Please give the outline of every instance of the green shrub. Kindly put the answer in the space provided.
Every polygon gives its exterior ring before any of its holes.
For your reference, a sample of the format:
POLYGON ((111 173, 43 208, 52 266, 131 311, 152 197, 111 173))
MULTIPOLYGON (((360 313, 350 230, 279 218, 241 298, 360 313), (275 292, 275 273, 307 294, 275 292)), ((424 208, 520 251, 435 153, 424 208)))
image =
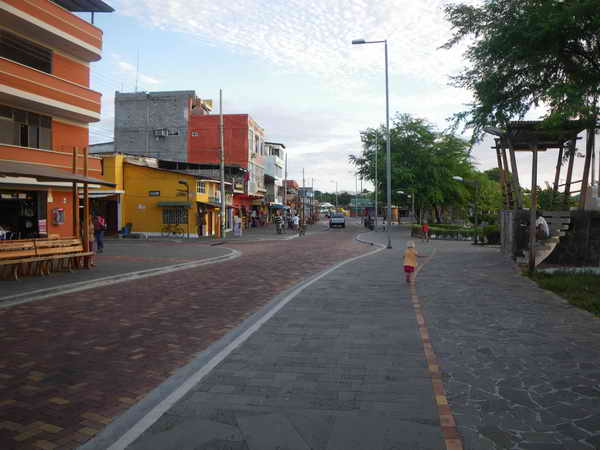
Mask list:
POLYGON ((570 304, 586 310, 600 317, 600 275, 589 272, 578 273, 566 272, 564 271, 551 273, 535 272, 531 277, 541 287, 557 294, 568 300, 570 304))

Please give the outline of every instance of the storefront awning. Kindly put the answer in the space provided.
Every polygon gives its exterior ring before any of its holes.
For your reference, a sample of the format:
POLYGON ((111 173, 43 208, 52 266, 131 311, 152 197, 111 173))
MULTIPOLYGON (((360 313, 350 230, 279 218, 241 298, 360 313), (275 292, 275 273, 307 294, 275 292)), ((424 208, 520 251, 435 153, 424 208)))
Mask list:
POLYGON ((5 176, 30 177, 40 181, 67 182, 75 182, 115 187, 115 184, 99 179, 88 177, 63 170, 40 165, 13 162, 0 160, 0 177, 5 176))
POLYGON ((220 204, 209 202, 196 202, 200 205, 206 206, 210 208, 220 208, 221 206, 220 204))
POLYGON ((190 202, 180 201, 165 201, 163 202, 159 202, 158 201, 157 206, 162 207, 184 207, 188 208, 192 207, 190 202))
POLYGON ((272 208, 277 209, 289 209, 289 207, 285 205, 279 203, 271 202, 269 206, 272 208))

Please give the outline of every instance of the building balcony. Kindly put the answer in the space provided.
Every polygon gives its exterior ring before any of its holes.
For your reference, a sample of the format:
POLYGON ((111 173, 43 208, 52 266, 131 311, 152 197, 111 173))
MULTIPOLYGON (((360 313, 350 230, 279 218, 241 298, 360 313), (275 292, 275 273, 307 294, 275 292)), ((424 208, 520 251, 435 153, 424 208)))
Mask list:
MULTIPOLYGON (((0 144, 0 160, 45 166, 68 171, 72 171, 73 163, 73 155, 72 151, 39 149, 28 147, 23 147, 4 144, 0 144)), ((88 173, 90 177, 97 178, 102 178, 103 171, 101 158, 92 156, 88 156, 88 173)), ((84 161, 81 151, 77 159, 77 163, 78 173, 83 173, 84 161)))
POLYGON ((29 67, 4 58, 0 58, 0 102, 19 108, 53 116, 58 116, 86 123, 100 121, 101 94, 92 90, 41 71, 29 67))
POLYGON ((5 26, 39 42, 43 42, 48 46, 62 51, 88 62, 101 60, 102 38, 102 31, 79 17, 49 0, 1 0, 0 5, 0 22, 5 26))

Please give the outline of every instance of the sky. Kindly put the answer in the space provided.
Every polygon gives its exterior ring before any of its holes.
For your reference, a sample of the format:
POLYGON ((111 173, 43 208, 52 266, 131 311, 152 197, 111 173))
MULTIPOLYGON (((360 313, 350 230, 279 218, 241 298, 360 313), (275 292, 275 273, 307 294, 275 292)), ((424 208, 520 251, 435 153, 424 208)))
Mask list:
MULTIPOLYGON (((94 23, 104 31, 103 60, 92 64, 92 88, 103 93, 102 120, 90 128, 91 143, 112 141, 114 125, 114 92, 142 91, 195 90, 197 97, 214 100, 214 112, 218 113, 219 90, 223 89, 223 113, 248 113, 265 129, 267 140, 284 143, 288 151, 288 178, 302 182, 303 168, 307 185, 323 191, 347 190, 354 191, 357 183, 348 155, 361 153, 360 131, 385 123, 385 76, 383 44, 351 45, 353 39, 388 40, 390 115, 405 113, 428 120, 440 131, 447 127, 447 118, 463 109, 472 100, 469 92, 448 86, 449 77, 464 68, 463 47, 446 50, 439 49, 449 38, 452 29, 444 17, 443 7, 449 0, 285 0, 231 0, 226 2, 202 0, 104 0, 117 10, 109 14, 96 14, 94 23)), ((497 165, 490 138, 473 148, 473 160, 481 171, 497 165)), ((557 150, 540 155, 539 184, 553 179, 557 150)), ((517 155, 521 181, 524 186, 530 185, 530 152, 517 155)), ((575 173, 580 173, 583 159, 577 158, 575 173)), ((529 119, 536 119, 542 111, 534 111, 529 119)))

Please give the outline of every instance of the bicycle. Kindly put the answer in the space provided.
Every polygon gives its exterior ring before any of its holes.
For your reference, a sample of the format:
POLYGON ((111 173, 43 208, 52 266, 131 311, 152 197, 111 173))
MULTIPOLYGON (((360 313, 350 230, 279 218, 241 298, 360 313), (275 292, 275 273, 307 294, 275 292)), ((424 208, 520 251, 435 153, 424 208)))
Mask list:
POLYGON ((185 235, 185 230, 178 224, 165 224, 161 229, 161 236, 163 237, 167 237, 172 236, 177 238, 181 238, 185 235))

